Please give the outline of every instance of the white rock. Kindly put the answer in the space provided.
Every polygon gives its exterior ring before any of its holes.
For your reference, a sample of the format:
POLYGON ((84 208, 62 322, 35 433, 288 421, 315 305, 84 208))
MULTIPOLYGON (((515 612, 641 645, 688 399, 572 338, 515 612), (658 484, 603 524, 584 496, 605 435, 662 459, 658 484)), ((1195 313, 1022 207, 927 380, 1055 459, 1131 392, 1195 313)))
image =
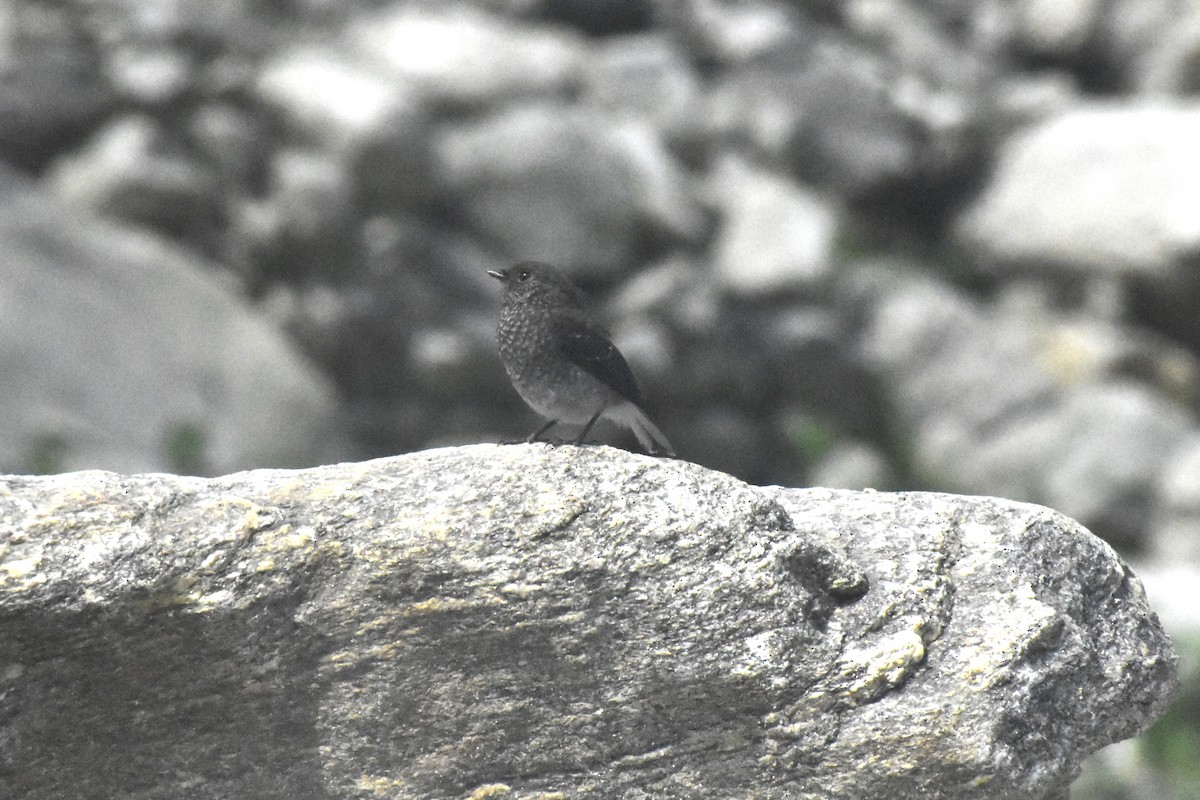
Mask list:
POLYGON ((464 104, 493 104, 517 98, 562 93, 580 82, 586 49, 581 37, 565 29, 514 25, 500 18, 460 8, 437 12, 409 9, 383 14, 359 25, 350 32, 351 39, 363 53, 384 65, 397 77, 435 99, 464 104))
POLYGON ((961 238, 1001 268, 1014 265, 1058 264, 1100 273, 1165 273, 1177 267, 1180 260, 1200 246, 1200 104, 1181 106, 1096 107, 1065 113, 1014 138, 1005 148, 991 184, 960 223, 961 238))
POLYGON ((391 78, 386 71, 348 57, 337 49, 315 46, 302 46, 282 53, 264 67, 255 87, 258 94, 267 104, 280 111, 291 126, 301 133, 333 149, 341 149, 356 146, 366 139, 374 137, 400 113, 410 109, 418 102, 409 88, 391 78))
POLYGON ((751 164, 735 155, 720 161, 714 172, 712 183, 714 203, 723 213, 712 265, 723 284, 736 294, 757 295, 805 287, 826 277, 830 271, 833 240, 837 226, 837 217, 831 205, 817 194, 785 178, 751 164))

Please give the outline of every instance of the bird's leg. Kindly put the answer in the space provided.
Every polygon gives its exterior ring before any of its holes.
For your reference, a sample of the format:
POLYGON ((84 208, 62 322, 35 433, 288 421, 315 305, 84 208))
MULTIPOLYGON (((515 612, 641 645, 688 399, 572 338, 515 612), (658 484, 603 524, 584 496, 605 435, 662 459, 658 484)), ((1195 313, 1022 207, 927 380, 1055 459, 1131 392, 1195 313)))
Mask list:
POLYGON ((550 421, 526 439, 526 443, 532 443, 538 441, 540 437, 553 427, 559 421, 555 419, 551 419, 550 421))
POLYGON ((586 437, 590 430, 599 418, 605 409, 605 406, 602 405, 589 420, 575 441, 576 446, 583 444, 586 437))

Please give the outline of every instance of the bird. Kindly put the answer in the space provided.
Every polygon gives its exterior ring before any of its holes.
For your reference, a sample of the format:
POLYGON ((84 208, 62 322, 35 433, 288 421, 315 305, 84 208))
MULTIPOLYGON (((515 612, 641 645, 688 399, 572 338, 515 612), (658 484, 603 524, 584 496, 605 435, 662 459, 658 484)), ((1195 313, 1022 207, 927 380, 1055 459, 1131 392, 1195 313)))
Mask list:
POLYGON ((631 430, 646 453, 675 456, 674 447, 644 411, 642 397, 630 367, 605 330, 586 312, 584 293, 554 266, 527 260, 505 270, 490 270, 486 273, 504 285, 497 337, 500 356, 511 382, 525 403, 549 421, 526 440, 533 443, 559 422, 585 425, 574 443, 580 445, 601 416, 631 430))

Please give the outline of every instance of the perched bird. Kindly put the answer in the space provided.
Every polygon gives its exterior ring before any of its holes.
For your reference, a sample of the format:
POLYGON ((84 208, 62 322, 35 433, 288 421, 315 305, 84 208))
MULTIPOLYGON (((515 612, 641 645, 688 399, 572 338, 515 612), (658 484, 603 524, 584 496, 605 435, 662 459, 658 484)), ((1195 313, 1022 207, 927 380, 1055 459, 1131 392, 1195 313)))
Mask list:
POLYGON ((568 278, 549 265, 525 261, 507 270, 487 272, 504 284, 503 302, 497 334, 500 356, 517 392, 531 408, 550 421, 527 439, 532 443, 557 423, 585 424, 575 443, 581 444, 594 423, 603 416, 632 430, 646 452, 675 455, 669 441, 642 409, 641 395, 628 365, 606 332, 585 311, 583 294, 568 278))

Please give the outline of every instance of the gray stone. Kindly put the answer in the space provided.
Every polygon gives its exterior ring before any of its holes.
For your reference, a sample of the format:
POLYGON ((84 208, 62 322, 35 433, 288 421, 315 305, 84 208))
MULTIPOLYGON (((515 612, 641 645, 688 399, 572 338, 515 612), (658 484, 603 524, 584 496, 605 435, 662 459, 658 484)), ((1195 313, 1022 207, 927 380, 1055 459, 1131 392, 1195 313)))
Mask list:
POLYGON ((960 207, 962 190, 974 183, 1004 121, 998 118, 997 100, 1011 80, 1002 67, 1010 63, 1014 3, 926 2, 919 0, 876 0, 836 5, 833 12, 844 19, 845 30, 812 48, 812 61, 798 87, 797 106, 804 114, 792 146, 793 169, 879 209, 909 233, 915 223, 939 239, 947 209, 960 207))
POLYGON ((517 25, 505 19, 461 6, 435 10, 399 7, 362 21, 347 33, 351 48, 385 67, 394 79, 440 105, 476 107, 506 103, 521 99, 562 97, 580 84, 586 48, 581 36, 561 27, 517 25))
POLYGON ((1111 5, 1108 13, 1102 16, 1097 38, 1108 61, 1106 66, 1114 72, 1121 85, 1145 95, 1178 97, 1195 94, 1200 87, 1200 72, 1197 67, 1200 50, 1200 9, 1193 3, 1174 0, 1120 0, 1111 5))
POLYGON ((1133 379, 1143 382, 1165 397, 1177 400, 1185 407, 1200 409, 1200 358, 1161 335, 1138 328, 1126 322, 1115 323, 1087 314, 1074 315, 1047 306, 1024 318, 1037 333, 1035 347, 1038 360, 1061 384, 1074 385, 1133 379))
MULTIPOLYGON (((580 30, 595 38, 609 37, 647 29, 654 21, 656 0, 497 0, 501 6, 511 8, 515 5, 533 3, 532 16, 580 30)), ((485 0, 484 5, 494 7, 498 4, 496 0, 485 0)))
POLYGON ((701 2, 674 2, 670 0, 657 0, 659 18, 672 30, 675 38, 686 42, 690 49, 703 59, 735 64, 742 63, 768 55, 773 51, 796 44, 802 29, 802 19, 783 4, 760 0, 731 3, 701 2))
POLYGON ((102 129, 80 150, 55 162, 46 177, 47 185, 69 204, 109 217, 150 227, 160 232, 188 240, 202 249, 215 241, 218 224, 222 221, 223 197, 216 172, 175 142, 162 125, 148 116, 131 115, 115 119, 102 129))
POLYGON ((979 456, 982 464, 1007 468, 1013 464, 1016 453, 1028 460, 1039 482, 1036 499, 1086 521, 1120 547, 1144 547, 1152 545, 1153 521, 1161 500, 1158 494, 1159 477, 1195 425, 1188 412, 1141 384, 1125 381, 1097 384, 1066 393, 1054 407, 1033 413, 1004 435, 994 437, 979 456))
POLYGON ((261 178, 270 153, 277 143, 271 140, 267 123, 257 114, 229 102, 215 102, 204 104, 195 109, 187 121, 185 134, 203 160, 215 169, 224 188, 230 194, 247 191, 261 178))
POLYGON ((192 86, 197 69, 189 53, 175 43, 167 42, 139 42, 134 44, 114 47, 106 53, 106 73, 114 88, 124 98, 137 103, 148 105, 159 105, 178 100, 192 86))
POLYGON ((1196 432, 1177 448, 1173 457, 1162 469, 1158 489, 1161 500, 1155 531, 1154 552, 1164 563, 1200 565, 1200 432, 1196 432))
POLYGON ((34 167, 41 166, 60 148, 64 140, 81 134, 115 107, 116 97, 102 74, 100 56, 88 42, 75 17, 77 13, 70 6, 31 2, 10 2, 0 8, 0 41, 2 45, 3 76, 0 80, 0 158, 10 163, 34 167))
POLYGON ((686 462, 649 459, 605 448, 478 445, 304 471, 259 471, 210 480, 97 472, 0 481, 0 671, 6 734, 0 741, 7 791, 26 800, 84 796, 227 798, 393 797, 798 798, 922 797, 931 800, 1034 800, 1065 797, 1080 760, 1106 743, 1133 735, 1162 714, 1174 686, 1176 658, 1135 577, 1107 545, 1052 510, 992 498, 755 488, 686 462))
POLYGON ((343 267, 335 282, 324 280, 289 286, 282 280, 272 284, 259 309, 298 341, 338 386, 340 414, 352 424, 366 454, 385 455, 440 444, 458 444, 480 440, 483 430, 503 438, 525 437, 532 431, 533 420, 524 416, 528 408, 511 389, 497 354, 495 334, 499 286, 485 271, 505 266, 467 237, 446 231, 412 216, 378 216, 361 226, 367 269, 343 267))
POLYGON ((362 269, 360 217, 354 183, 344 160, 324 151, 279 149, 271 157, 265 193, 262 197, 241 202, 234 207, 231 228, 245 255, 248 283, 277 280, 302 284, 314 278, 344 283, 347 277, 362 269))
MULTIPOLYGON (((986 113, 988 140, 993 141, 1028 129, 1033 125, 1077 108, 1082 101, 1082 94, 1077 85, 1065 74, 1052 72, 1045 74, 1021 74, 1002 81, 994 90, 993 105, 986 113)), ((980 152, 973 166, 978 168, 985 155, 980 152)), ((994 154, 986 157, 990 161, 994 154)))
POLYGON ((710 190, 713 203, 722 214, 712 256, 715 274, 724 287, 733 294, 752 297, 813 288, 829 275, 832 264, 833 239, 837 229, 837 216, 831 202, 793 182, 730 154, 715 167, 710 190))
POLYGON ((1185 5, 1181 8, 1173 4, 1167 4, 1164 26, 1158 37, 1147 41, 1148 51, 1141 60, 1136 75, 1138 88, 1145 94, 1162 97, 1194 96, 1200 88, 1200 8, 1193 3, 1185 5))
POLYGON ((837 444, 813 465, 810 474, 810 483, 814 486, 833 488, 872 489, 883 490, 895 487, 898 483, 895 473, 885 457, 877 448, 860 441, 850 441, 837 444))
POLYGON ((999 269, 1016 267, 1046 269, 1064 265, 1093 274, 1167 274, 1179 270, 1200 247, 1200 164, 1200 107, 1193 105, 1168 106, 1118 106, 1083 108, 1057 116, 1019 135, 1006 145, 990 183, 959 224, 960 240, 999 269))
POLYGON ((591 58, 586 61, 583 99, 604 111, 649 121, 667 137, 697 136, 693 130, 698 123, 701 86, 699 77, 678 45, 658 33, 616 37, 598 44, 591 58))
POLYGON ((279 17, 253 0, 223 0, 219 4, 201 0, 108 0, 94 13, 75 12, 102 53, 103 73, 124 102, 140 108, 152 107, 165 108, 169 103, 184 107, 198 96, 212 97, 230 89, 241 90, 244 86, 238 78, 247 76, 250 62, 257 62, 264 50, 279 41, 279 17))
POLYGON ((302 141, 317 145, 350 166, 366 206, 388 210, 425 206, 441 195, 441 178, 432 145, 433 130, 430 112, 419 90, 394 77, 380 64, 346 52, 349 46, 334 47, 305 45, 284 50, 263 67, 254 87, 259 98, 281 116, 289 130, 302 141))
MULTIPOLYGON (((704 115, 712 139, 726 146, 744 149, 747 142, 765 161, 786 163, 801 179, 856 201, 914 176, 920 167, 933 165, 934 151, 921 152, 928 142, 941 141, 945 131, 934 131, 913 112, 946 107, 953 99, 936 104, 908 101, 909 108, 899 104, 904 97, 890 84, 894 67, 875 53, 839 40, 786 49, 773 58, 721 73, 708 96, 704 115)), ((939 128, 954 127, 940 121, 939 128)))
POLYGON ((437 145, 449 186, 464 206, 469 225, 487 241, 495 242, 511 260, 537 259, 568 268, 610 273, 627 269, 649 242, 691 240, 703 234, 705 220, 687 176, 651 126, 631 120, 618 122, 592 111, 541 106, 518 106, 495 116, 448 130, 437 145))
POLYGON ((282 50, 265 63, 254 85, 258 97, 268 106, 278 111, 291 130, 333 150, 343 150, 357 146, 364 140, 373 137, 397 113, 420 104, 412 89, 392 79, 384 69, 346 54, 343 47, 302 45, 282 50))
POLYGON ((335 399, 330 388, 277 331, 262 320, 217 278, 216 266, 147 234, 100 221, 77 209, 67 209, 32 189, 23 179, 7 170, 0 173, 0 323, 0 421, 0 467, 14 471, 82 469, 224 471, 255 466, 317 463, 345 454, 334 420, 335 399))
POLYGON ((676 255, 664 261, 654 264, 625 280, 617 289, 611 299, 610 305, 617 318, 648 316, 665 320, 689 336, 700 337, 719 326, 722 314, 720 289, 710 270, 705 270, 692 256, 676 255))
POLYGON ((1022 0, 1017 3, 1015 24, 1017 41, 1027 50, 1041 56, 1066 60, 1078 56, 1085 45, 1090 43, 1102 17, 1103 5, 1099 0, 1022 0))
MULTIPOLYGON (((1161 557, 1133 562, 1139 577, 1153 606, 1156 615, 1173 641, 1195 641, 1200 635, 1200 604, 1196 603, 1196 588, 1200 583, 1200 568, 1195 561, 1173 557, 1164 552, 1161 557)), ((1196 670, 1200 665, 1200 659, 1193 646, 1180 653, 1181 694, 1194 690, 1196 670)))
POLYGON ((659 321, 643 318, 630 318, 606 326, 612 332, 612 339, 633 369, 643 396, 651 408, 655 405, 654 400, 659 393, 658 389, 669 382, 675 366, 674 349, 668 327, 659 321))
POLYGON ((786 440, 802 445, 798 448, 810 458, 824 449, 824 445, 815 446, 810 434, 821 432, 818 440, 846 435, 880 441, 884 439, 887 413, 872 376, 851 344, 852 332, 843 319, 823 305, 796 305, 778 311, 749 313, 746 326, 750 335, 750 351, 763 368, 762 396, 749 407, 758 412, 771 407, 783 408, 793 421, 783 426, 786 440))
POLYGON ((1157 502, 1155 485, 1171 453, 1195 426, 1184 410, 1144 385, 1125 380, 1082 382, 1068 387, 1039 362, 1036 328, 1022 320, 989 315, 952 289, 930 283, 913 285, 887 284, 878 295, 861 339, 864 359, 883 379, 885 394, 910 439, 912 466, 923 480, 958 491, 998 493, 1059 508, 1109 540, 1124 545, 1144 545, 1157 502))

